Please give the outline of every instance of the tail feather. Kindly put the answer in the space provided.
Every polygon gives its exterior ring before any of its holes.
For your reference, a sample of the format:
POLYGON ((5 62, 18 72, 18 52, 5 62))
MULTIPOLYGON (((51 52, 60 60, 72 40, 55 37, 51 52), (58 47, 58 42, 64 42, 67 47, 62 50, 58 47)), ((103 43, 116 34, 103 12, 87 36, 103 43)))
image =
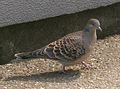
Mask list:
POLYGON ((43 57, 44 55, 44 50, 43 49, 39 49, 31 52, 26 52, 18 53, 14 55, 16 58, 17 59, 25 59, 34 58, 43 57))
POLYGON ((16 58, 17 59, 24 59, 33 58, 32 53, 30 52, 24 52, 22 53, 18 53, 14 55, 16 58))

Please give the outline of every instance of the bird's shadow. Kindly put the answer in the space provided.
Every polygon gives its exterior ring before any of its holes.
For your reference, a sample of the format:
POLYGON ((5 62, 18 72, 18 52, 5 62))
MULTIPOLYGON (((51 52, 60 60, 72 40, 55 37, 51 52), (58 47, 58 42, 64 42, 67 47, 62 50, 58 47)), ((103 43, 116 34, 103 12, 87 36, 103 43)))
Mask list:
POLYGON ((48 72, 36 74, 28 75, 30 76, 15 76, 9 77, 6 79, 4 80, 7 81, 15 80, 18 81, 30 81, 28 80, 32 81, 47 82, 56 82, 60 83, 65 82, 69 82, 76 79, 80 77, 80 71, 78 70, 68 70, 64 73, 59 71, 52 72, 48 72))

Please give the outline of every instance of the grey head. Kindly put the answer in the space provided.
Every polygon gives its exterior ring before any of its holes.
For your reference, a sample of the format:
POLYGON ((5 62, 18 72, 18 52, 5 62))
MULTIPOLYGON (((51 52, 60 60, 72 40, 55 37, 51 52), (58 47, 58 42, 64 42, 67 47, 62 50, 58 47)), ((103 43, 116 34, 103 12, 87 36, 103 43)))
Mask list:
POLYGON ((87 24, 84 29, 83 31, 83 35, 84 43, 88 46, 91 44, 95 43, 97 39, 96 30, 98 30, 102 31, 102 29, 101 29, 99 20, 95 19, 92 19, 88 20, 87 24))
POLYGON ((87 27, 89 27, 89 28, 102 31, 102 29, 101 29, 99 20, 95 19, 90 19, 89 21, 88 19, 87 27))

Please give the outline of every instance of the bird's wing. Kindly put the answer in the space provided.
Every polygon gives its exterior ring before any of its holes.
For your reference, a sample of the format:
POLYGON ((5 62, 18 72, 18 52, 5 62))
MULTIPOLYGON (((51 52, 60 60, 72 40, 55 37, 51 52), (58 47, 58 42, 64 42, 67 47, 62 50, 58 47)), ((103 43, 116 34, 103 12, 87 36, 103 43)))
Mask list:
POLYGON ((64 59, 69 60, 74 60, 79 57, 80 57, 85 54, 85 50, 82 39, 82 35, 81 32, 77 32, 75 33, 69 34, 60 39, 57 40, 47 45, 44 50, 44 55, 45 53, 48 57, 57 59, 66 60, 64 59))

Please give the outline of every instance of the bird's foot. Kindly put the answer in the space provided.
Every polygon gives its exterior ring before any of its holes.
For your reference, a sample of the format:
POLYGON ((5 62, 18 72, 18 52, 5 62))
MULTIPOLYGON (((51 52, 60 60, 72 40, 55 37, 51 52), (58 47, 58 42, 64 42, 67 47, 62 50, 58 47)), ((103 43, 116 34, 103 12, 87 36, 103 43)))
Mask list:
POLYGON ((66 68, 65 67, 67 66, 62 66, 62 71, 60 72, 65 73, 66 73, 66 68))
POLYGON ((82 69, 86 69, 89 70, 93 68, 91 64, 86 63, 86 62, 83 61, 81 62, 83 65, 82 69))

